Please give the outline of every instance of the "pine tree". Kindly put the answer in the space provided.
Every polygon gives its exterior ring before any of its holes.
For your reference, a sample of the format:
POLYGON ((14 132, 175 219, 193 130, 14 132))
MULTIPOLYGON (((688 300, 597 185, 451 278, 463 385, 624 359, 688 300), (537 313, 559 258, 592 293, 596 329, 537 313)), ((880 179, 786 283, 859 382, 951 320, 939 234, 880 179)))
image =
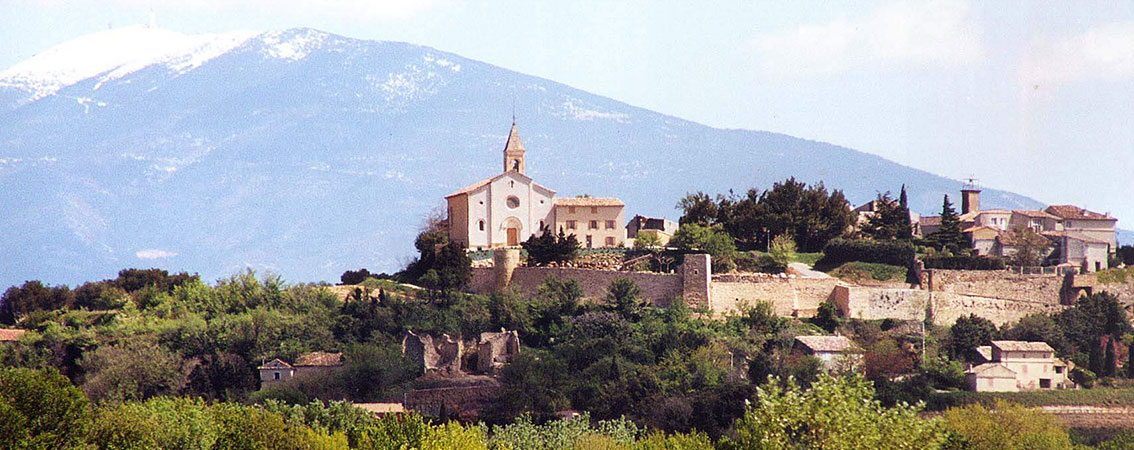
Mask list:
POLYGON ((960 221, 955 209, 949 199, 948 195, 944 196, 941 218, 941 224, 939 230, 929 236, 928 240, 939 250, 947 250, 955 252, 961 249, 965 243, 965 239, 962 233, 960 221))

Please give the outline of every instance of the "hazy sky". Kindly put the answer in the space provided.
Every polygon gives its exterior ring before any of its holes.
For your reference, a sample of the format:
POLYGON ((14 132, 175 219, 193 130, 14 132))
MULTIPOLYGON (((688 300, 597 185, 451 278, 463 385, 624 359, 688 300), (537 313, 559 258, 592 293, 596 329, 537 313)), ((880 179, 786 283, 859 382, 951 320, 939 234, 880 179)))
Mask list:
POLYGON ((847 146, 956 179, 974 176, 985 186, 1008 189, 1051 203, 1073 203, 1118 216, 1124 229, 1134 224, 1134 61, 1134 2, 953 1, 915 2, 807 2, 699 1, 585 2, 343 1, 307 2, 288 0, 226 2, 213 0, 168 2, 133 0, 68 1, 0 0, 0 70, 73 37, 115 26, 147 23, 152 10, 159 27, 185 32, 282 29, 303 26, 357 38, 408 41, 556 81, 653 110, 717 127, 765 130, 847 146))

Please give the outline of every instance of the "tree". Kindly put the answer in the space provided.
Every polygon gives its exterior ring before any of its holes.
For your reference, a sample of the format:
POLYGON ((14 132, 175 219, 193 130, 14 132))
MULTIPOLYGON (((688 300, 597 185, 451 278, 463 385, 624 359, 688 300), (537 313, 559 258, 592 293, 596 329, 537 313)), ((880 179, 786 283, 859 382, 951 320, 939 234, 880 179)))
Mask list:
POLYGON ((836 305, 830 301, 823 301, 818 307, 816 315, 811 321, 821 328, 830 333, 835 331, 839 324, 839 319, 836 305))
POLYGON ((905 185, 902 184, 899 200, 899 207, 904 214, 901 217, 901 221, 898 234, 896 238, 900 240, 911 240, 913 237, 913 228, 910 216, 910 212, 908 206, 908 198, 905 185))
POLYGON ((367 269, 363 268, 356 271, 348 270, 341 275, 340 280, 342 285, 353 285, 361 283, 371 276, 370 272, 367 269))
POLYGON ((768 383, 759 388, 757 400, 735 424, 736 439, 722 439, 719 449, 789 449, 812 448, 835 449, 912 449, 935 448, 944 441, 945 436, 938 419, 918 417, 919 408, 902 404, 891 408, 885 408, 873 399, 875 393, 869 382, 859 375, 839 377, 821 374, 809 390, 802 390, 793 380, 788 380, 785 387, 780 387, 780 383, 768 383))
MULTIPOLYGON (((876 240, 912 240, 912 229, 908 209, 899 202, 892 199, 888 193, 879 194, 874 203, 874 213, 868 217, 867 221, 863 228, 865 234, 876 240)), ((902 195, 905 196, 904 185, 902 195)))
POLYGON ((996 326, 989 320, 971 313, 968 317, 962 316, 957 319, 950 329, 952 354, 955 359, 961 359, 967 361, 972 361, 973 353, 978 346, 991 345, 991 341, 996 335, 996 326))
POLYGON ((9 324, 15 324, 30 313, 37 311, 48 311, 71 307, 74 295, 66 285, 51 287, 46 286, 38 280, 26 281, 22 286, 8 288, 0 299, 0 323, 9 324))
POLYGON ((86 433, 91 423, 90 401, 69 380, 54 369, 38 370, 23 368, 0 368, 0 449, 58 449, 85 448, 86 433))
POLYGON ((794 239, 787 235, 777 235, 772 241, 769 250, 769 254, 775 263, 785 267, 795 259, 797 247, 794 239))
POLYGON ((735 255, 737 250, 732 238, 719 226, 705 226, 694 224, 681 225, 670 242, 671 245, 687 252, 699 251, 710 254, 714 260, 731 260, 735 255))
POLYGON ((646 250, 655 248, 661 246, 661 240, 655 232, 650 231, 640 230, 635 238, 634 247, 637 250, 646 250))
POLYGON ((103 346, 85 355, 81 363, 82 368, 88 372, 83 389, 93 400, 117 403, 132 400, 141 400, 160 395, 176 395, 187 385, 190 368, 184 367, 181 356, 161 345, 135 338, 118 344, 103 346))
POLYGON ((1051 247, 1051 242, 1045 237, 1030 228, 1018 228, 1012 232, 1008 241, 1015 251, 1009 258, 1009 262, 1014 265, 1024 267, 1030 267, 1039 266, 1043 263, 1047 256, 1051 247))
POLYGON ((1123 245, 1116 250, 1116 253, 1121 262, 1127 266, 1134 266, 1134 246, 1130 245, 1123 245))
POLYGON ((576 258, 581 247, 574 234, 566 235, 562 229, 558 235, 552 234, 546 226, 538 235, 534 234, 521 244, 522 248, 526 251, 529 263, 537 266, 541 266, 553 263, 562 263, 571 261, 576 258))
POLYGON ((944 425, 950 437, 944 449, 1001 450, 1050 450, 1074 448, 1068 434, 1053 417, 1041 411, 998 400, 992 409, 988 409, 979 403, 970 404, 962 407, 949 409, 943 415, 944 425))
POLYGON ((718 215, 718 205, 706 194, 700 191, 695 193, 689 193, 677 203, 676 208, 682 210, 683 214, 679 221, 679 225, 694 224, 705 226, 709 226, 714 224, 718 215))
POLYGON ((608 288, 608 296, 617 311, 623 315, 623 317, 630 319, 635 319, 639 317, 644 304, 639 298, 641 294, 641 289, 632 280, 625 278, 617 278, 612 282, 608 288))
POLYGON ((927 242, 938 250, 955 253, 967 247, 965 238, 962 232, 959 218, 952 204, 949 200, 948 194, 944 196, 941 217, 941 224, 939 230, 927 236, 927 242))

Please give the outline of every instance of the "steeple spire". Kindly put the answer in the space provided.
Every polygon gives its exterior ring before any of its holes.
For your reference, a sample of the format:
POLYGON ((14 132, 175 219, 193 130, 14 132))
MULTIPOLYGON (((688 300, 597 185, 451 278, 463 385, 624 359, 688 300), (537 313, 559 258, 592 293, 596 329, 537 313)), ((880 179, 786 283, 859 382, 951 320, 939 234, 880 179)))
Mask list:
POLYGON ((524 175, 524 155, 525 151, 517 130, 514 117, 512 125, 504 150, 504 172, 513 171, 524 175))

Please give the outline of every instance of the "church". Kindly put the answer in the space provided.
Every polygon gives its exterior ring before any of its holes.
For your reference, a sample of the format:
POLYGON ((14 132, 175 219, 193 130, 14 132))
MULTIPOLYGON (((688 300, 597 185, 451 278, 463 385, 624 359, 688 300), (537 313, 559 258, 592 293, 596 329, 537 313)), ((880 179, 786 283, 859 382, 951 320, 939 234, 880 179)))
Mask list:
POLYGON ((503 173, 477 182, 446 196, 450 240, 470 249, 484 249, 517 245, 546 228, 555 232, 561 230, 576 237, 585 248, 618 247, 626 245, 625 212, 625 205, 617 198, 555 198, 555 191, 539 184, 525 175, 525 150, 514 121, 503 150, 503 173))

